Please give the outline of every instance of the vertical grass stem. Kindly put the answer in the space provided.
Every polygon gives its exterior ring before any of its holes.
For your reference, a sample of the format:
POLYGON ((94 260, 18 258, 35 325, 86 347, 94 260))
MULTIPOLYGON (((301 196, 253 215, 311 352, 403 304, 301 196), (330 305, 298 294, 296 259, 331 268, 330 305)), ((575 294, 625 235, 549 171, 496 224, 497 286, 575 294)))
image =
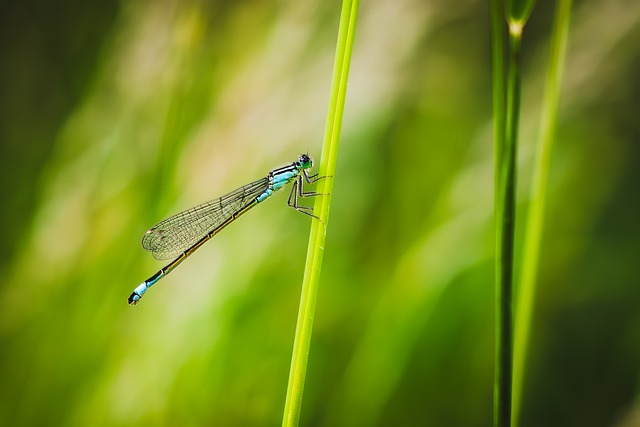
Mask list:
POLYGON ((560 84, 568 36, 571 7, 571 0, 558 0, 557 7, 550 45, 549 64, 547 70, 547 77, 542 110, 536 159, 534 164, 530 203, 528 209, 522 256, 522 268, 518 284, 519 285, 516 302, 514 354, 513 393, 512 425, 517 425, 521 406, 525 363, 530 332, 538 264, 544 217, 546 188, 558 111, 560 84))
POLYGON ((501 427, 510 425, 511 412, 513 359, 513 281, 515 238, 517 165, 517 147, 520 101, 520 81, 521 77, 520 54, 522 25, 510 25, 508 35, 508 62, 506 76, 506 111, 504 149, 497 165, 496 224, 496 360, 494 390, 494 426, 501 427))
POLYGON ((359 4, 359 0, 343 0, 334 67, 331 94, 325 131, 319 175, 328 177, 319 182, 317 192, 325 195, 316 199, 314 211, 320 220, 313 221, 311 230, 301 296, 286 398, 282 425, 288 427, 297 426, 299 422, 313 323, 318 292, 319 280, 324 249, 331 197, 334 180, 348 78, 359 4))

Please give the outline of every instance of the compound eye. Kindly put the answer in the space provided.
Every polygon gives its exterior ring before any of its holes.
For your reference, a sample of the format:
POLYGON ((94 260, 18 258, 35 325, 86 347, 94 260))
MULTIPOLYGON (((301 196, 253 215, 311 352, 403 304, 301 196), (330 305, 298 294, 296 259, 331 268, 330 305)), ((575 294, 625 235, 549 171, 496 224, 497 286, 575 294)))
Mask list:
POLYGON ((309 156, 306 154, 302 154, 301 156, 300 154, 299 161, 300 165, 304 168, 308 168, 312 166, 313 163, 309 156))

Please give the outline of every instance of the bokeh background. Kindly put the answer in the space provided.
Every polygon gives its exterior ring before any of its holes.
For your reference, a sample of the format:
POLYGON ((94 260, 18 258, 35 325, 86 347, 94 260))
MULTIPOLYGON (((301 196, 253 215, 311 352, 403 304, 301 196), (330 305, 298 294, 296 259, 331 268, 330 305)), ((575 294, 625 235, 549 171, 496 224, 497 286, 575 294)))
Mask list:
MULTIPOLYGON (((340 1, 131 1, 30 0, 3 5, 0 15, 0 228, 0 426, 273 426, 281 423, 310 221, 287 207, 284 191, 231 225, 151 290, 136 308, 125 303, 132 289, 162 266, 140 247, 145 230, 169 215, 218 196, 308 152, 319 161, 340 11, 340 1)), ((491 425, 494 345, 493 242, 493 169, 488 4, 483 1, 370 0, 361 5, 301 420, 304 426, 486 426, 491 425)), ((640 161, 640 2, 633 0, 583 0, 575 2, 550 181, 547 218, 523 402, 522 426, 639 426, 640 368, 640 161)), ((537 133, 554 3, 539 2, 525 31, 520 194, 524 212, 537 133)))

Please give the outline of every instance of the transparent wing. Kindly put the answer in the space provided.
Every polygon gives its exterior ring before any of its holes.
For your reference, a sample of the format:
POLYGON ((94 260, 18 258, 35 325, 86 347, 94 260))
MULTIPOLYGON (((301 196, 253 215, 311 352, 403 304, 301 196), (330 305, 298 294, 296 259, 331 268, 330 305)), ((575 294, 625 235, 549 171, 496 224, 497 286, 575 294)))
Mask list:
POLYGON ((171 259, 176 257, 196 243, 211 231, 217 228, 233 215, 248 205, 260 194, 267 189, 269 183, 267 178, 262 179, 246 185, 226 195, 184 211, 162 221, 147 231, 142 240, 143 248, 153 253, 154 258, 161 260, 171 259))

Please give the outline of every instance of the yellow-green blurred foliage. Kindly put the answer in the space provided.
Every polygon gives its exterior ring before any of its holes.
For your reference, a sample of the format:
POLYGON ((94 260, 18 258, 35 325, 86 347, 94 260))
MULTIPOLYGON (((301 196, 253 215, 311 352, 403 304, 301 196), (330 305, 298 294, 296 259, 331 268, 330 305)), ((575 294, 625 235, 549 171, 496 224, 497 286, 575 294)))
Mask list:
MULTIPOLYGON (((286 207, 286 194, 279 194, 234 223, 149 292, 136 308, 125 303, 132 289, 162 266, 139 246, 146 229, 171 214, 228 192, 307 152, 319 160, 340 10, 339 1, 153 1, 51 2, 34 0, 9 5, 2 11, 0 74, 1 283, 0 288, 0 425, 15 426, 278 426, 284 402, 310 219, 286 207)), ((480 1, 373 0, 362 3, 351 74, 301 421, 304 426, 485 426, 491 423, 493 375, 493 172, 488 5, 480 1)), ((593 0, 575 2, 550 183, 549 200, 523 405, 523 426, 578 426, 631 425, 640 364, 639 202, 640 164, 640 2, 630 0, 593 0)), ((539 2, 525 31, 520 188, 523 214, 536 138, 553 5, 539 2)))

